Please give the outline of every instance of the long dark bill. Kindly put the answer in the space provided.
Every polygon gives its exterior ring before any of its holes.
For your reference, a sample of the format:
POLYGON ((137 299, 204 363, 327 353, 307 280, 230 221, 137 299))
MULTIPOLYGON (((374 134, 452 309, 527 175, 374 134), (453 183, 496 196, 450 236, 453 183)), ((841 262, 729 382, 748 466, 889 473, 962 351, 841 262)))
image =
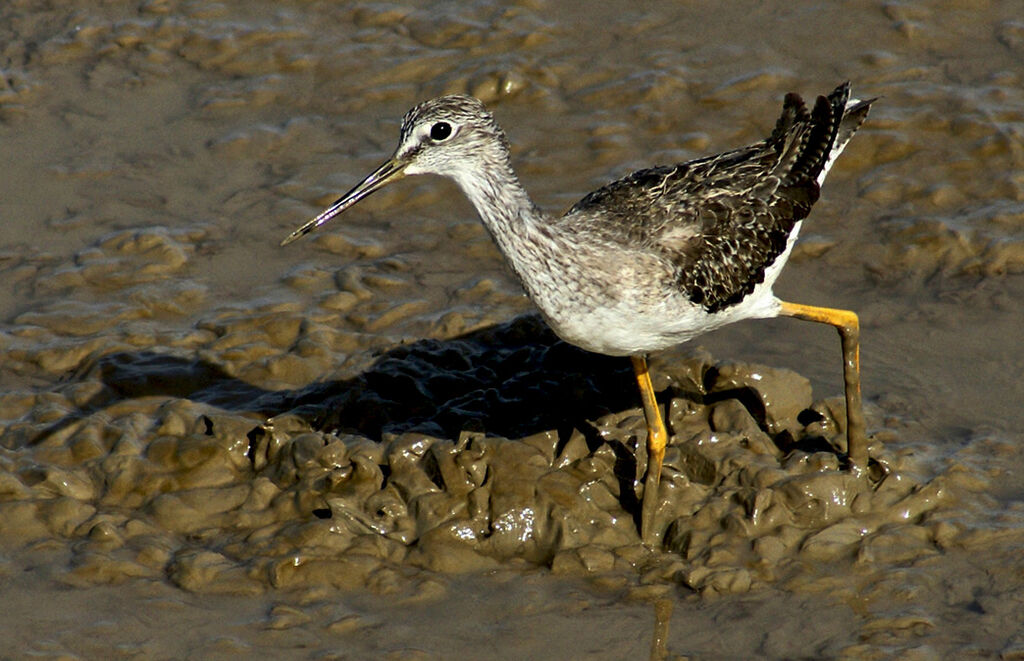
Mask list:
POLYGON ((283 240, 280 245, 284 246, 298 239, 324 224, 361 200, 387 184, 404 177, 404 169, 407 164, 392 158, 383 164, 325 210, 296 230, 283 240))

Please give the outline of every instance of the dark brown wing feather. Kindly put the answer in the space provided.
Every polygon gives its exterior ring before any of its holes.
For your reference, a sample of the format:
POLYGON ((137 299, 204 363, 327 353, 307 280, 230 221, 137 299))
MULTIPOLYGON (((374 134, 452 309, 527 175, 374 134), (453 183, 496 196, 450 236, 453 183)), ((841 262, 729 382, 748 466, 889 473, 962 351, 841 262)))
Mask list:
POLYGON ((637 171, 592 193, 571 208, 565 217, 589 218, 586 230, 606 240, 617 240, 661 253, 674 267, 678 284, 691 300, 712 313, 741 301, 764 279, 765 272, 784 251, 794 224, 806 217, 819 195, 817 177, 826 163, 840 127, 849 94, 849 84, 843 84, 827 97, 819 97, 811 113, 797 94, 788 94, 774 131, 766 140, 748 147, 673 166, 663 166, 637 171))

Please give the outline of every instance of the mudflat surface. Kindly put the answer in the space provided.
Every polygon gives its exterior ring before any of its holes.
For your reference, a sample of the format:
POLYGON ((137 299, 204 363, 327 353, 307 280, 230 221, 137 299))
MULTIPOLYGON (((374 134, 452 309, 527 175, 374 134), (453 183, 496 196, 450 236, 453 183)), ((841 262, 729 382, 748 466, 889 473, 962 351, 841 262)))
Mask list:
POLYGON ((1019 658, 1024 533, 1022 429, 1024 425, 1024 27, 1018 3, 973 1, 644 5, 613 3, 583 10, 568 2, 389 4, 282 2, 71 2, 53 10, 16 0, 0 6, 0 275, 0 577, 5 605, 0 632, 11 657, 58 658, 493 658, 1019 658), (787 90, 813 97, 847 78, 858 95, 882 97, 836 167, 775 290, 783 299, 855 310, 861 315, 863 376, 873 465, 860 480, 844 473, 840 354, 833 330, 791 320, 742 323, 652 358, 652 371, 672 429, 655 550, 641 545, 635 529, 644 429, 628 361, 587 354, 559 342, 537 318, 468 204, 448 181, 407 178, 302 241, 281 249, 278 242, 391 154, 401 114, 419 100, 447 92, 473 93, 489 104, 511 139, 515 168, 538 204, 556 214, 599 185, 639 167, 690 159, 757 140, 770 131, 787 90))

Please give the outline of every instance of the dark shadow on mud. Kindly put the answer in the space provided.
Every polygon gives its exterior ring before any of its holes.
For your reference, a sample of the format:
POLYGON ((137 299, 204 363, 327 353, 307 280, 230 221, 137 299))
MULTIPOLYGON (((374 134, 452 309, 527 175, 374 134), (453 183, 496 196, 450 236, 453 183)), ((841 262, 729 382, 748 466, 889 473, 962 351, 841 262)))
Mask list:
POLYGON ((231 411, 258 413, 268 418, 288 413, 304 418, 315 430, 356 433, 379 442, 385 434, 416 431, 454 440, 467 429, 512 439, 556 428, 565 439, 574 427, 587 434, 593 429, 584 421, 638 405, 638 396, 629 361, 586 352, 560 341, 537 316, 526 316, 449 340, 425 340, 387 350, 366 372, 350 379, 314 383, 295 390, 269 391, 235 378, 216 365, 197 358, 144 351, 107 354, 82 364, 68 378, 73 381, 100 380, 106 387, 79 410, 65 416, 36 436, 36 443, 75 421, 120 400, 157 396, 188 399, 231 411))

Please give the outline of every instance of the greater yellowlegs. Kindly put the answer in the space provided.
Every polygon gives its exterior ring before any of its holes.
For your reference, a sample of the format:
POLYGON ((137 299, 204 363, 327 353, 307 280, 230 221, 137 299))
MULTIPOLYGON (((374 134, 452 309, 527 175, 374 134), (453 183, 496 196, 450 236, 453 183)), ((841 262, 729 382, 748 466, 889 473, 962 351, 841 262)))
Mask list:
POLYGON ((648 460, 641 514, 641 534, 649 544, 658 539, 653 524, 668 433, 648 373, 646 353, 682 343, 709 330, 743 319, 787 316, 834 325, 840 333, 844 363, 848 463, 854 471, 863 471, 868 461, 860 392, 858 318, 854 312, 782 302, 771 290, 790 253, 802 223, 816 200, 828 170, 865 118, 872 101, 851 100, 847 82, 808 109, 798 94, 786 94, 781 115, 771 135, 757 144, 680 164, 640 170, 587 195, 560 218, 545 215, 531 200, 511 167, 508 138, 479 100, 465 95, 446 95, 415 106, 403 118, 398 146, 391 157, 340 199, 282 241, 283 246, 314 230, 388 183, 412 174, 436 174, 452 178, 469 198, 515 274, 554 331, 566 341, 592 352, 631 357, 646 419, 648 460))

